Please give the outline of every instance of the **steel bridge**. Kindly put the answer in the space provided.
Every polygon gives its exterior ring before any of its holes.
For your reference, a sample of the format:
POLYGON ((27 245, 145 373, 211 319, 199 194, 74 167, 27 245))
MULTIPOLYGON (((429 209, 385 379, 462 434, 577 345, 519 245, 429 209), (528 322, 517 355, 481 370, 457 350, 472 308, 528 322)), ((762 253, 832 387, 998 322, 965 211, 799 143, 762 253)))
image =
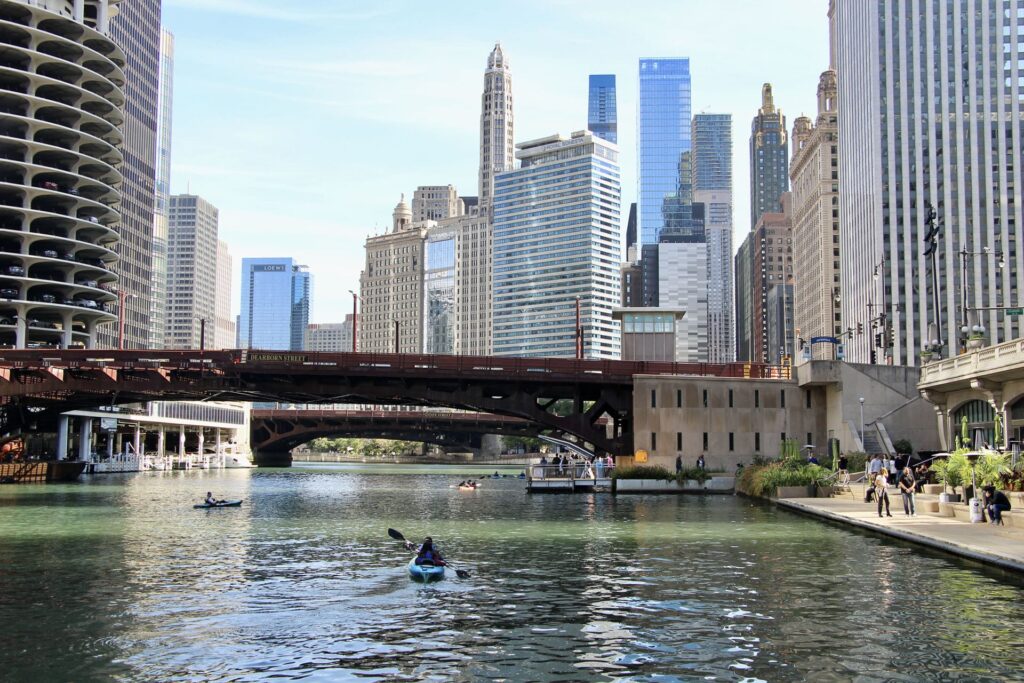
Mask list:
POLYGON ((786 369, 750 363, 712 364, 401 354, 333 353, 252 350, 192 351, 136 350, 33 350, 0 350, 0 406, 3 432, 8 434, 62 411, 158 400, 226 400, 304 404, 395 404, 452 408, 520 418, 548 430, 572 436, 597 450, 616 455, 632 453, 633 376, 657 374, 749 378, 778 378, 786 369))

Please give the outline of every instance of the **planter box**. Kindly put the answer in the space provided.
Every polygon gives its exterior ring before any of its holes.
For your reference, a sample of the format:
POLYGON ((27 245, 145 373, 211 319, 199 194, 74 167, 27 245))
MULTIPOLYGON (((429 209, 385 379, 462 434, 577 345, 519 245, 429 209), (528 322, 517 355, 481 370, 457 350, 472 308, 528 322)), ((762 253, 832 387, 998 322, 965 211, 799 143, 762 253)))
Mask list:
POLYGON ((940 505, 938 501, 915 501, 916 508, 925 513, 938 514, 940 510, 940 505))
POLYGON ((938 495, 944 492, 944 486, 937 484, 925 484, 923 487, 922 493, 928 495, 938 495))
POLYGON ((962 500, 960 494, 941 493, 939 498, 940 502, 951 503, 958 503, 962 500))
POLYGON ((780 499, 789 498, 803 498, 814 497, 813 486, 809 485, 807 486, 788 486, 778 487, 775 497, 780 499))
POLYGON ((954 517, 956 508, 965 507, 958 503, 940 502, 938 504, 938 515, 944 517, 954 517))
POLYGON ((816 489, 816 497, 821 498, 830 498, 834 496, 834 491, 832 486, 817 486, 816 489))

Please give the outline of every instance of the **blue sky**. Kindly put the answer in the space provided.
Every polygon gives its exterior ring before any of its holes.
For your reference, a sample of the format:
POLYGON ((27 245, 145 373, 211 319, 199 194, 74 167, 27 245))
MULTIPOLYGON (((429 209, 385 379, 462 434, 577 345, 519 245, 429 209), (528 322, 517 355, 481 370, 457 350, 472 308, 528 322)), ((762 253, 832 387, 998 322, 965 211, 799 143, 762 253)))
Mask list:
POLYGON ((586 128, 587 74, 612 72, 618 76, 619 141, 623 176, 623 218, 636 195, 635 113, 638 58, 688 56, 691 60, 694 111, 732 113, 734 130, 734 250, 749 228, 748 138, 763 82, 770 81, 791 130, 794 117, 815 114, 817 77, 828 65, 827 0, 642 0, 634 3, 573 0, 486 2, 349 2, 342 0, 164 0, 164 24, 176 37, 172 171, 172 191, 198 193, 220 208, 220 236, 229 242, 237 270, 241 257, 290 256, 308 264, 314 276, 313 322, 338 322, 351 308, 349 289, 357 290, 366 237, 386 230, 401 192, 409 196, 417 185, 454 183, 461 194, 476 195, 480 94, 486 57, 499 39, 512 66, 516 142, 586 128))

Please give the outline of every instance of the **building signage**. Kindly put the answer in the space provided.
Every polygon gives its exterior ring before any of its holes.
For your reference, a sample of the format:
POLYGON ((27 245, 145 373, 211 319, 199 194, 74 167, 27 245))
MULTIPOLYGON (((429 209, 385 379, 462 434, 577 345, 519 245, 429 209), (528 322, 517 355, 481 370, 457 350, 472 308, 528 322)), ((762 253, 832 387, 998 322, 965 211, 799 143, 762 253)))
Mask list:
POLYGON ((1019 316, 1024 315, 1024 309, 1020 308, 1012 308, 1006 310, 1006 315, 1015 316, 1019 316))
POLYGON ((817 337, 813 337, 809 340, 811 344, 822 343, 828 343, 837 344, 839 343, 839 339, 835 337, 825 336, 819 336, 817 337))
POLYGON ((100 429, 107 431, 116 431, 118 424, 118 420, 115 418, 100 418, 100 429))
POLYGON ((254 272, 285 272, 287 267, 282 264, 260 264, 251 266, 254 272))
POLYGON ((635 451, 634 462, 639 463, 646 463, 648 460, 648 451, 640 449, 635 451))

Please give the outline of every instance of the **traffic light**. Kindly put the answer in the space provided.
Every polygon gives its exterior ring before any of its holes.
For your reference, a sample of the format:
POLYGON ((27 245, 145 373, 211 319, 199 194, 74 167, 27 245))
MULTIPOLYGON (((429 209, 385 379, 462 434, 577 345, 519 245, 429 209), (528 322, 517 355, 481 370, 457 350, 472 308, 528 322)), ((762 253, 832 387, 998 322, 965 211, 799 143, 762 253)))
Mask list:
POLYGON ((889 345, 891 348, 895 348, 896 336, 896 330, 895 326, 889 328, 889 345))
POLYGON ((857 324, 857 334, 859 335, 863 334, 864 328, 863 323, 859 322, 857 324))
POLYGON ((875 335, 875 346, 880 348, 883 344, 883 333, 879 333, 875 335))

